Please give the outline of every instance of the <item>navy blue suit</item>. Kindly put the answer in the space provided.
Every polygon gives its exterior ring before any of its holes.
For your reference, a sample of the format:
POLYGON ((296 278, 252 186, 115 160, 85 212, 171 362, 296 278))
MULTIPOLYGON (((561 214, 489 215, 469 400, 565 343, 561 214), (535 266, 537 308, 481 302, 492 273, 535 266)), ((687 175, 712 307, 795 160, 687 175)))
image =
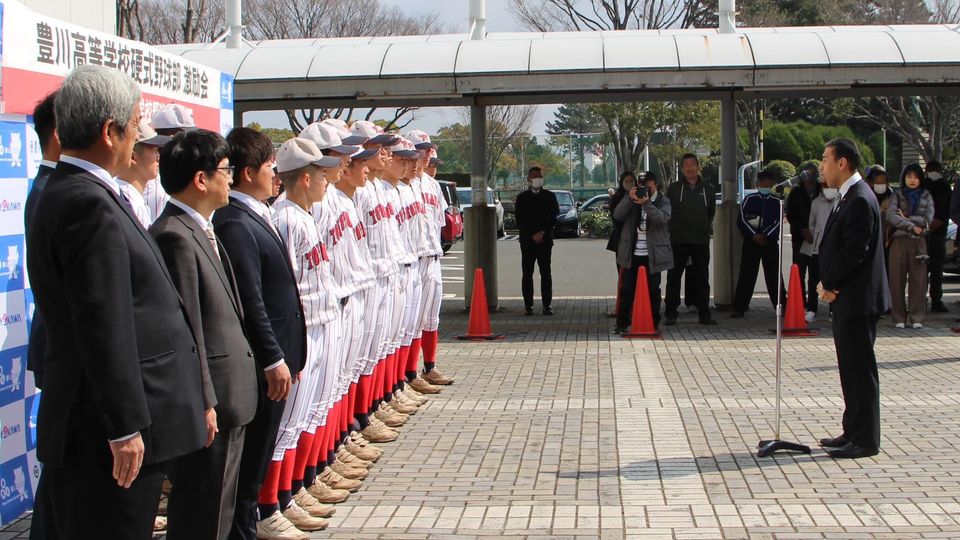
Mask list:
POLYGON ((852 185, 828 219, 819 250, 820 273, 823 289, 839 291, 836 299, 831 305, 833 316, 833 331, 845 408, 842 421, 844 438, 861 448, 878 449, 880 445, 879 381, 874 346, 877 322, 880 316, 890 308, 891 302, 884 260, 881 212, 877 200, 867 183, 862 180, 852 185))
MULTIPOLYGON (((27 369, 34 372, 36 388, 43 388, 43 358, 46 354, 46 339, 45 324, 41 313, 37 308, 33 315, 28 346, 27 369)), ((46 165, 41 164, 25 203, 25 233, 29 232, 33 220, 37 202, 50 176, 55 169, 46 165)))
POLYGON ((253 421, 248 425, 240 467, 235 515, 230 538, 255 540, 256 536, 257 493, 271 458, 284 407, 284 401, 272 401, 267 396, 267 386, 263 369, 283 359, 293 377, 304 368, 306 351, 306 329, 297 283, 284 245, 270 224, 241 201, 231 198, 229 205, 216 211, 213 218, 214 227, 234 270, 244 317, 244 324, 257 366, 259 382, 259 408, 253 421))

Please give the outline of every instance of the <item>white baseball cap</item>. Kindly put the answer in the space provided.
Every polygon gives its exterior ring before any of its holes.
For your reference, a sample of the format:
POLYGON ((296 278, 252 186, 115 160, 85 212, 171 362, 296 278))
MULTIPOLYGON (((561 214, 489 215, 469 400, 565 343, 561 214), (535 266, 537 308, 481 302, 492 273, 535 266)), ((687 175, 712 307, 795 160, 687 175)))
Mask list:
POLYGON ((136 143, 146 145, 161 147, 165 146, 173 137, 158 135, 156 132, 150 125, 149 120, 142 116, 138 126, 138 133, 136 143))
POLYGON ((408 132, 405 137, 409 140, 413 142, 417 150, 436 149, 438 146, 432 143, 429 135, 425 131, 413 129, 408 132))
POLYGON ((362 144, 368 145, 391 146, 395 144, 400 139, 396 135, 385 133, 381 127, 372 122, 365 120, 358 120, 353 123, 351 127, 351 133, 356 136, 364 137, 366 141, 362 144))
POLYGON ((196 127, 192 111, 186 107, 180 104, 170 103, 160 108, 153 116, 151 120, 151 124, 154 129, 187 129, 196 127))
POLYGON ((400 137, 397 143, 389 148, 394 156, 402 158, 415 159, 420 156, 413 143, 406 138, 400 137))
POLYGON ((340 154, 351 155, 355 154, 360 148, 359 146, 347 145, 343 144, 342 140, 337 130, 328 124, 320 122, 314 122, 306 127, 299 135, 299 137, 308 139, 315 143, 317 147, 323 150, 330 150, 340 154))
POLYGON ((351 146, 360 145, 366 142, 366 138, 352 134, 345 121, 338 118, 327 118, 320 122, 335 129, 341 139, 342 144, 351 146))
POLYGON ((338 167, 341 163, 340 158, 332 156, 324 156, 321 151, 314 142, 308 139, 299 137, 287 140, 281 146, 276 155, 276 172, 281 173, 296 170, 312 164, 319 167, 328 168, 338 167))

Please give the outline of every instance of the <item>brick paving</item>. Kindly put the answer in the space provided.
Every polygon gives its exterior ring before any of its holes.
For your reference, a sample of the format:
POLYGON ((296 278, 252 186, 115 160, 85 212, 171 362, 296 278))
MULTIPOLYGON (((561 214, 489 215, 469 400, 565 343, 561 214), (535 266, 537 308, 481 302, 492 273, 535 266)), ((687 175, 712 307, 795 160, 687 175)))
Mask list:
MULTIPOLYGON (((467 344, 452 339, 465 328, 467 317, 453 301, 444 308, 440 366, 459 381, 429 402, 402 429, 398 442, 381 445, 386 452, 361 490, 339 507, 329 529, 312 538, 564 538, 643 539, 772 538, 960 538, 960 358, 956 352, 960 339, 948 331, 954 316, 931 316, 924 330, 894 330, 889 320, 881 320, 878 343, 883 415, 882 453, 874 458, 836 462, 817 447, 812 455, 755 458, 756 442, 773 434, 774 314, 758 302, 745 319, 731 321, 719 313, 720 327, 699 327, 695 314, 682 314, 678 326, 665 329, 664 339, 627 341, 609 333, 612 298, 559 298, 555 317, 523 317, 519 300, 502 300, 505 310, 492 316, 494 330, 508 334, 506 341, 467 344)), ((819 437, 837 434, 842 404, 828 320, 820 320, 821 337, 784 340, 784 438, 814 445, 819 437)), ((0 530, 0 539, 25 537, 29 517, 0 530)))

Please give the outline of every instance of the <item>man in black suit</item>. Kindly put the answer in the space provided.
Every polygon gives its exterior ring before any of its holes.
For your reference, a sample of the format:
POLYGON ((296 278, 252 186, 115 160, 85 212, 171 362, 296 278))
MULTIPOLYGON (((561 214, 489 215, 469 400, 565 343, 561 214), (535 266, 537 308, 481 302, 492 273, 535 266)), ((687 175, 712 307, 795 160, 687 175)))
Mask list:
POLYGON ((857 171, 860 164, 860 153, 855 143, 846 139, 835 139, 827 143, 822 157, 821 174, 828 187, 840 189, 840 197, 826 225, 819 251, 821 284, 817 287, 821 299, 831 304, 833 333, 845 406, 842 422, 843 433, 838 437, 821 439, 821 445, 827 448, 830 455, 837 458, 856 458, 872 456, 879 452, 880 433, 879 381, 874 347, 877 320, 890 306, 890 295, 884 263, 881 213, 875 195, 857 171))
POLYGON ((273 451, 284 407, 292 382, 304 366, 306 350, 306 329, 296 281, 283 243, 271 222, 269 208, 262 202, 271 196, 274 173, 273 147, 270 139, 260 132, 247 128, 234 128, 227 137, 230 147, 230 162, 234 168, 234 179, 229 204, 215 213, 213 220, 215 230, 227 253, 235 274, 244 315, 244 324, 254 355, 260 380, 259 398, 260 406, 254 419, 247 427, 240 467, 235 516, 230 538, 254 540, 257 536, 257 495, 273 451))
POLYGON ((63 156, 39 199, 27 239, 29 269, 38 307, 44 313, 49 340, 43 391, 38 418, 38 458, 43 464, 33 520, 41 523, 47 538, 74 538, 82 531, 95 531, 102 538, 151 539, 163 470, 169 461, 200 449, 206 439, 200 357, 185 311, 155 242, 134 218, 112 175, 129 161, 138 132, 140 91, 135 81, 118 71, 97 66, 80 66, 65 79, 55 104, 63 156))
POLYGON ((171 197, 162 213, 150 228, 184 303, 198 343, 199 352, 210 381, 205 398, 213 428, 208 434, 207 447, 176 460, 169 472, 173 486, 168 505, 167 539, 226 539, 233 521, 238 474, 246 424, 254 418, 258 400, 256 366, 243 328, 242 311, 232 268, 209 220, 215 210, 227 205, 232 173, 228 158, 230 148, 224 137, 210 131, 196 130, 178 135, 163 148, 160 155, 161 184, 171 197))
POLYGON ((541 282, 542 312, 545 315, 553 315, 552 302, 552 279, 551 264, 553 241, 553 230, 559 211, 558 203, 554 193, 543 188, 543 175, 540 167, 532 167, 528 173, 529 189, 519 194, 515 202, 515 214, 519 230, 518 239, 521 247, 522 267, 522 291, 525 307, 525 315, 533 315, 533 274, 535 265, 539 267, 541 282))
MULTIPOLYGON (((57 91, 53 91, 37 104, 33 112, 34 128, 38 136, 43 158, 25 203, 25 232, 29 232, 34 216, 37 201, 49 178, 55 169, 61 153, 61 149, 56 130, 56 121, 54 107, 57 91)), ((43 364, 42 360, 46 353, 46 335, 42 316, 39 310, 34 310, 28 346, 27 368, 34 372, 36 388, 42 388, 43 372, 43 364)))

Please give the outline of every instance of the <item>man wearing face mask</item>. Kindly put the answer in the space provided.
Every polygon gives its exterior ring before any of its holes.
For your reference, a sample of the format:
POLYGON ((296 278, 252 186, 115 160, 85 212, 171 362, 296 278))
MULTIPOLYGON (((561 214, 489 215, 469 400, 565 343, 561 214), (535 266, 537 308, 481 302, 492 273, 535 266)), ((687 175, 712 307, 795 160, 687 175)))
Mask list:
POLYGON ((515 206, 516 221, 518 225, 522 259, 522 290, 525 307, 525 315, 533 315, 533 273, 535 263, 539 268, 541 279, 542 311, 544 315, 554 315, 551 305, 552 293, 551 258, 553 243, 553 230, 559 209, 555 194, 543 188, 543 175, 540 167, 532 167, 528 174, 529 189, 519 194, 516 199, 515 206))
MULTIPOLYGON (((777 306, 779 241, 780 227, 780 201, 771 194, 775 179, 770 171, 761 171, 757 177, 758 192, 746 196, 741 205, 738 227, 743 237, 743 245, 741 256, 740 273, 734 298, 733 318, 743 317, 748 308, 762 262, 766 286, 772 305, 777 306)), ((781 299, 785 295, 781 290, 781 299)))
POLYGON ((931 302, 931 312, 944 313, 949 311, 942 301, 943 293, 943 267, 946 256, 946 236, 949 219, 952 193, 948 182, 943 176, 942 163, 935 161, 931 161, 926 165, 927 181, 925 187, 930 193, 934 201, 934 218, 929 226, 929 235, 927 239, 929 282, 929 295, 931 302))

